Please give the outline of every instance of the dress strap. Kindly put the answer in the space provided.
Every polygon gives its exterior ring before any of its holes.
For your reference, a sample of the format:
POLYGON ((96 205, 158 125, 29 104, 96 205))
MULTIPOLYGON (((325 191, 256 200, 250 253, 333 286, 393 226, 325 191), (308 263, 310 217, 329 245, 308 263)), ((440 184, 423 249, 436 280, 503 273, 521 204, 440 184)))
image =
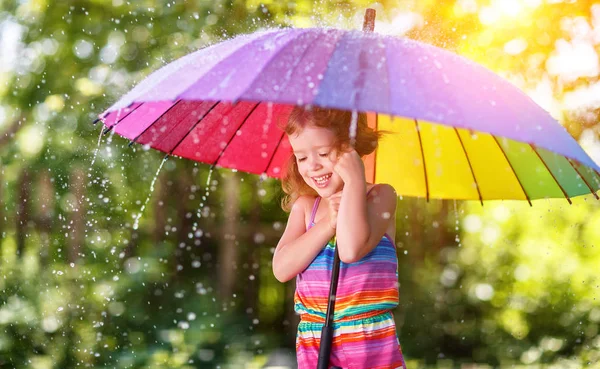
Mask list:
POLYGON ((309 223, 310 224, 312 224, 314 221, 315 216, 321 199, 321 197, 317 197, 315 200, 311 216, 309 223))

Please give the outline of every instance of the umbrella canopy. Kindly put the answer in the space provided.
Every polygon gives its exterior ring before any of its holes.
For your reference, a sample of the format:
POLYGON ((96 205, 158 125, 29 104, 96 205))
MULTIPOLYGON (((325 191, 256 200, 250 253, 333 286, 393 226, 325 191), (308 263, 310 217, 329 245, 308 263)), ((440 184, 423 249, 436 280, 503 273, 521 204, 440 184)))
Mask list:
POLYGON ((241 36, 192 53, 169 64, 149 76, 100 116, 107 128, 133 141, 175 155, 214 165, 278 177, 291 152, 289 143, 277 123, 285 121, 294 105, 316 105, 322 107, 376 113, 370 121, 371 126, 388 131, 376 153, 367 162, 369 180, 393 184, 399 195, 461 199, 530 199, 553 197, 572 197, 596 192, 600 187, 600 169, 558 122, 517 88, 483 67, 447 51, 412 40, 356 31, 308 28, 304 29, 279 29, 241 36))

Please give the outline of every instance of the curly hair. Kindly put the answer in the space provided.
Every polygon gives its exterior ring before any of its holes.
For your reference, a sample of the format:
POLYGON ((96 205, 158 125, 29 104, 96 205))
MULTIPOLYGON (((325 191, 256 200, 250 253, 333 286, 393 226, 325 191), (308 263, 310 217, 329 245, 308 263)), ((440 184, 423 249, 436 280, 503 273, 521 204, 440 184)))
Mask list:
MULTIPOLYGON (((297 106, 292 111, 285 125, 281 127, 288 136, 299 133, 303 128, 309 125, 328 129, 333 132, 336 138, 335 146, 337 150, 352 144, 357 153, 362 157, 371 153, 376 149, 383 132, 374 130, 368 126, 366 113, 357 113, 357 126, 355 139, 351 143, 350 130, 354 112, 316 107, 306 108, 297 106)), ((315 190, 306 183, 299 172, 295 156, 291 155, 284 169, 282 180, 282 188, 285 194, 281 203, 282 209, 290 213, 293 203, 302 195, 318 196, 315 190)))

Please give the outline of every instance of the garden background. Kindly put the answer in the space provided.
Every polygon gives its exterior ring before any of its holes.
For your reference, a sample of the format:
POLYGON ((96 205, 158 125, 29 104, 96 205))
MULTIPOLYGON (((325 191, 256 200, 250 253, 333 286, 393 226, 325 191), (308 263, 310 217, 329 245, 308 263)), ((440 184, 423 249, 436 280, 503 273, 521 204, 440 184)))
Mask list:
MULTIPOLYGON (((591 1, 531 0, 384 0, 380 2, 337 0, 246 1, 0 0, 0 368, 260 368, 272 364, 276 353, 293 352, 297 319, 293 312, 294 282, 280 284, 271 273, 271 257, 287 218, 279 205, 282 194, 278 181, 222 169, 209 172, 207 166, 171 157, 158 172, 164 155, 111 134, 101 135, 101 125, 92 125, 96 116, 152 71, 188 53, 242 33, 280 26, 361 28, 365 8, 377 9, 376 32, 413 38, 451 50, 484 65, 517 85, 562 123, 596 161, 600 163, 600 5, 591 1)), ((463 202, 400 198, 397 214, 397 237, 401 302, 395 313, 401 343, 410 368, 495 367, 600 368, 600 201, 590 197, 573 200, 537 200, 531 206, 514 202, 463 202)))

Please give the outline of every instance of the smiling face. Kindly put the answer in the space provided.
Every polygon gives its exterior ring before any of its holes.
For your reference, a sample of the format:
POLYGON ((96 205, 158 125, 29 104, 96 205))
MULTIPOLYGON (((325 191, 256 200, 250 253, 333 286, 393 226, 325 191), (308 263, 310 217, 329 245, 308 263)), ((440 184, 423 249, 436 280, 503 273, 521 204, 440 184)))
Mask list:
POLYGON ((339 191, 343 188, 343 181, 334 170, 338 153, 335 134, 328 129, 317 127, 313 125, 307 125, 297 133, 288 136, 291 145, 295 156, 299 172, 306 183, 318 193, 321 197, 326 198, 339 191))

